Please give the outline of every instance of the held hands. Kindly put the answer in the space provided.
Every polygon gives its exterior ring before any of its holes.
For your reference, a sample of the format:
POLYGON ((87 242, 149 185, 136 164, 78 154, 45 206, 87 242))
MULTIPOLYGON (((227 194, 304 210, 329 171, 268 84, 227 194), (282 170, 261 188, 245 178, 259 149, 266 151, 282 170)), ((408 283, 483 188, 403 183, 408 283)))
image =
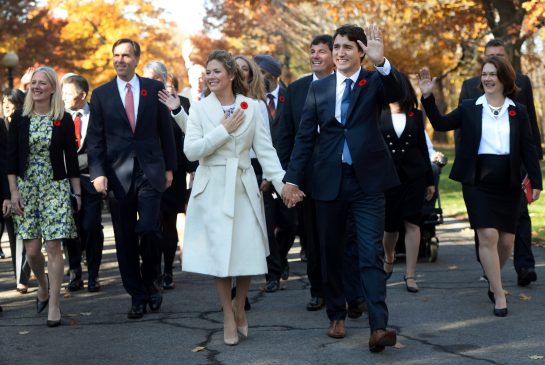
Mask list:
POLYGON ((431 76, 429 68, 425 67, 424 66, 417 74, 417 78, 420 90, 424 99, 428 97, 432 94, 432 90, 436 80, 436 78, 431 79, 431 76))
POLYGON ((160 90, 158 93, 159 101, 168 107, 170 111, 171 111, 175 110, 181 106, 179 97, 177 95, 173 95, 169 94, 166 90, 160 90))
POLYGON ((364 32, 366 36, 367 40, 367 47, 362 42, 358 40, 357 42, 364 52, 366 54, 367 54, 371 62, 376 66, 382 66, 384 63, 384 50, 383 37, 381 31, 377 25, 373 24, 372 26, 364 28, 364 32))
POLYGON ((23 215, 24 205, 24 204, 18 191, 16 190, 11 193, 11 212, 14 214, 19 215, 23 215))
POLYGON ((224 119, 222 123, 225 128, 229 134, 230 134, 236 131, 243 122, 244 120, 244 113, 242 109, 237 109, 231 116, 227 116, 227 114, 225 114, 224 119))
POLYGON ((426 201, 430 201, 434 195, 435 193, 435 186, 433 185, 426 187, 425 199, 426 201))
POLYGON ((92 183, 96 191, 104 196, 108 195, 107 194, 108 185, 108 181, 107 177, 103 176, 99 176, 92 181, 92 183))
POLYGON ((297 203, 301 202, 306 195, 297 186, 289 184, 285 184, 283 188, 281 193, 284 204, 289 208, 293 208, 297 203))
POLYGON ((4 199, 2 205, 2 213, 3 217, 7 217, 10 215, 11 211, 11 201, 8 199, 4 199))

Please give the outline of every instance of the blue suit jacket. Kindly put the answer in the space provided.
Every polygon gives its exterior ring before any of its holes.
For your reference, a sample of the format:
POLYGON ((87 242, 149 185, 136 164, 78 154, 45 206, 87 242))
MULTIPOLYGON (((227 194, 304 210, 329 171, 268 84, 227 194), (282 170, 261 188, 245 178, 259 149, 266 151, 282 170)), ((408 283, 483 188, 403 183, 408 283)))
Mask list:
POLYGON ((164 89, 163 83, 153 80, 139 77, 141 91, 140 95, 135 132, 133 134, 120 96, 115 78, 111 81, 94 90, 91 100, 91 110, 87 138, 87 149, 91 181, 99 176, 106 176, 108 180, 108 188, 113 191, 116 198, 123 198, 128 192, 131 185, 135 157, 153 187, 160 192, 165 191, 165 170, 175 171, 177 167, 176 151, 169 111, 163 104, 158 101, 158 91, 164 89))
POLYGON ((343 145, 346 138, 353 162, 354 171, 361 189, 366 193, 379 193, 399 184, 395 168, 387 147, 383 139, 378 123, 382 106, 400 99, 402 93, 396 70, 392 67, 390 74, 384 77, 376 71, 368 71, 361 69, 358 79, 352 91, 346 125, 341 124, 335 117, 336 89, 336 75, 331 75, 313 82, 310 86, 287 173, 284 180, 300 186, 303 181, 305 167, 310 160, 316 143, 318 150, 314 161, 311 193, 313 198, 319 200, 334 200, 338 195, 341 186, 343 145))

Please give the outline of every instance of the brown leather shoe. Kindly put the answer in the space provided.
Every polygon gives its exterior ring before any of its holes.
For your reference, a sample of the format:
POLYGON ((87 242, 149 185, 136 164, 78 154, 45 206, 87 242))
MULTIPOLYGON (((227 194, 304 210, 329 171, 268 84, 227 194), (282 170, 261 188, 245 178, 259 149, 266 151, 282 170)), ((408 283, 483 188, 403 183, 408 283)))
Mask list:
POLYGON ((345 321, 343 320, 334 320, 330 322, 329 330, 328 328, 327 335, 330 337, 338 339, 344 338, 346 334, 345 327, 345 321))
POLYGON ((376 353, 383 351, 386 346, 394 346, 396 343, 396 331, 387 331, 383 329, 379 329, 374 331, 373 331, 370 337, 369 342, 369 351, 376 353))

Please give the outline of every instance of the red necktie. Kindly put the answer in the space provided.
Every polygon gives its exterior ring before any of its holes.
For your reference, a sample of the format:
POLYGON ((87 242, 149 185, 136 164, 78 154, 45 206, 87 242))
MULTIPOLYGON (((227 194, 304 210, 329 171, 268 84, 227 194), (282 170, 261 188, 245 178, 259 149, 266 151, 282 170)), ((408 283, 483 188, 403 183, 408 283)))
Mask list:
POLYGON ((268 94, 267 97, 269 98, 268 107, 270 113, 273 119, 275 118, 276 113, 276 109, 274 101, 274 95, 270 94, 268 94))
POLYGON ((126 88, 127 88, 127 92, 125 98, 125 108, 126 112, 131 128, 134 134, 135 128, 135 117, 134 102, 132 90, 130 83, 127 83, 126 88))
POLYGON ((82 114, 78 112, 75 117, 74 119, 75 137, 76 135, 77 148, 79 149, 81 142, 81 116, 82 114))

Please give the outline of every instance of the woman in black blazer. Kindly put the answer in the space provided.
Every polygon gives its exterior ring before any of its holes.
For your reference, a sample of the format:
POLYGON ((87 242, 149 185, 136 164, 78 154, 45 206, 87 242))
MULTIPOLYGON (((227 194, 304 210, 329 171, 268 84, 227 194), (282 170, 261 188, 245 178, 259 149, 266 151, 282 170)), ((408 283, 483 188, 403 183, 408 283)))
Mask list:
POLYGON ((63 277, 64 266, 61 243, 63 239, 77 237, 70 196, 72 188, 77 211, 81 205, 81 193, 74 124, 69 114, 65 113, 56 72, 48 67, 40 67, 32 73, 30 90, 26 96, 22 112, 16 112, 11 122, 8 139, 8 159, 7 168, 12 207, 12 211, 15 215, 16 233, 24 242, 30 266, 39 282, 36 301, 37 313, 42 312, 49 303, 47 326, 55 327, 61 324, 61 316, 59 304, 60 290, 63 277), (42 239, 45 243, 48 259, 48 278, 44 272, 45 260, 41 251, 42 239))
POLYGON ((533 141, 527 112, 524 106, 511 100, 517 90, 515 83, 515 72, 512 66, 499 57, 492 56, 484 60, 481 69, 481 86, 485 93, 478 98, 465 100, 454 110, 443 117, 437 109, 432 93, 433 82, 427 69, 423 69, 419 74, 419 83, 422 94, 422 103, 434 128, 440 131, 460 129, 460 140, 450 178, 462 183, 463 196, 472 228, 476 230, 479 238, 479 253, 482 265, 489 282, 488 296, 494 304, 494 315, 503 317, 508 313, 506 299, 501 280, 501 269, 511 254, 513 248, 517 218, 519 214, 521 194, 521 167, 523 163, 533 187, 530 200, 538 200, 542 186, 541 173, 537 153, 533 141))
POLYGON ((424 199, 430 200, 435 191, 434 180, 426 143, 422 112, 417 109, 418 103, 414 90, 406 76, 400 73, 401 82, 404 90, 404 96, 399 102, 390 104, 381 114, 381 131, 392 156, 401 185, 388 190, 385 194, 386 203, 385 208, 385 229, 383 243, 385 252, 384 267, 388 278, 392 275, 395 256, 395 246, 399 236, 399 230, 403 226, 405 230, 406 264, 406 271, 404 277, 407 290, 412 293, 418 292, 415 273, 420 243, 420 230, 421 212, 424 199))

